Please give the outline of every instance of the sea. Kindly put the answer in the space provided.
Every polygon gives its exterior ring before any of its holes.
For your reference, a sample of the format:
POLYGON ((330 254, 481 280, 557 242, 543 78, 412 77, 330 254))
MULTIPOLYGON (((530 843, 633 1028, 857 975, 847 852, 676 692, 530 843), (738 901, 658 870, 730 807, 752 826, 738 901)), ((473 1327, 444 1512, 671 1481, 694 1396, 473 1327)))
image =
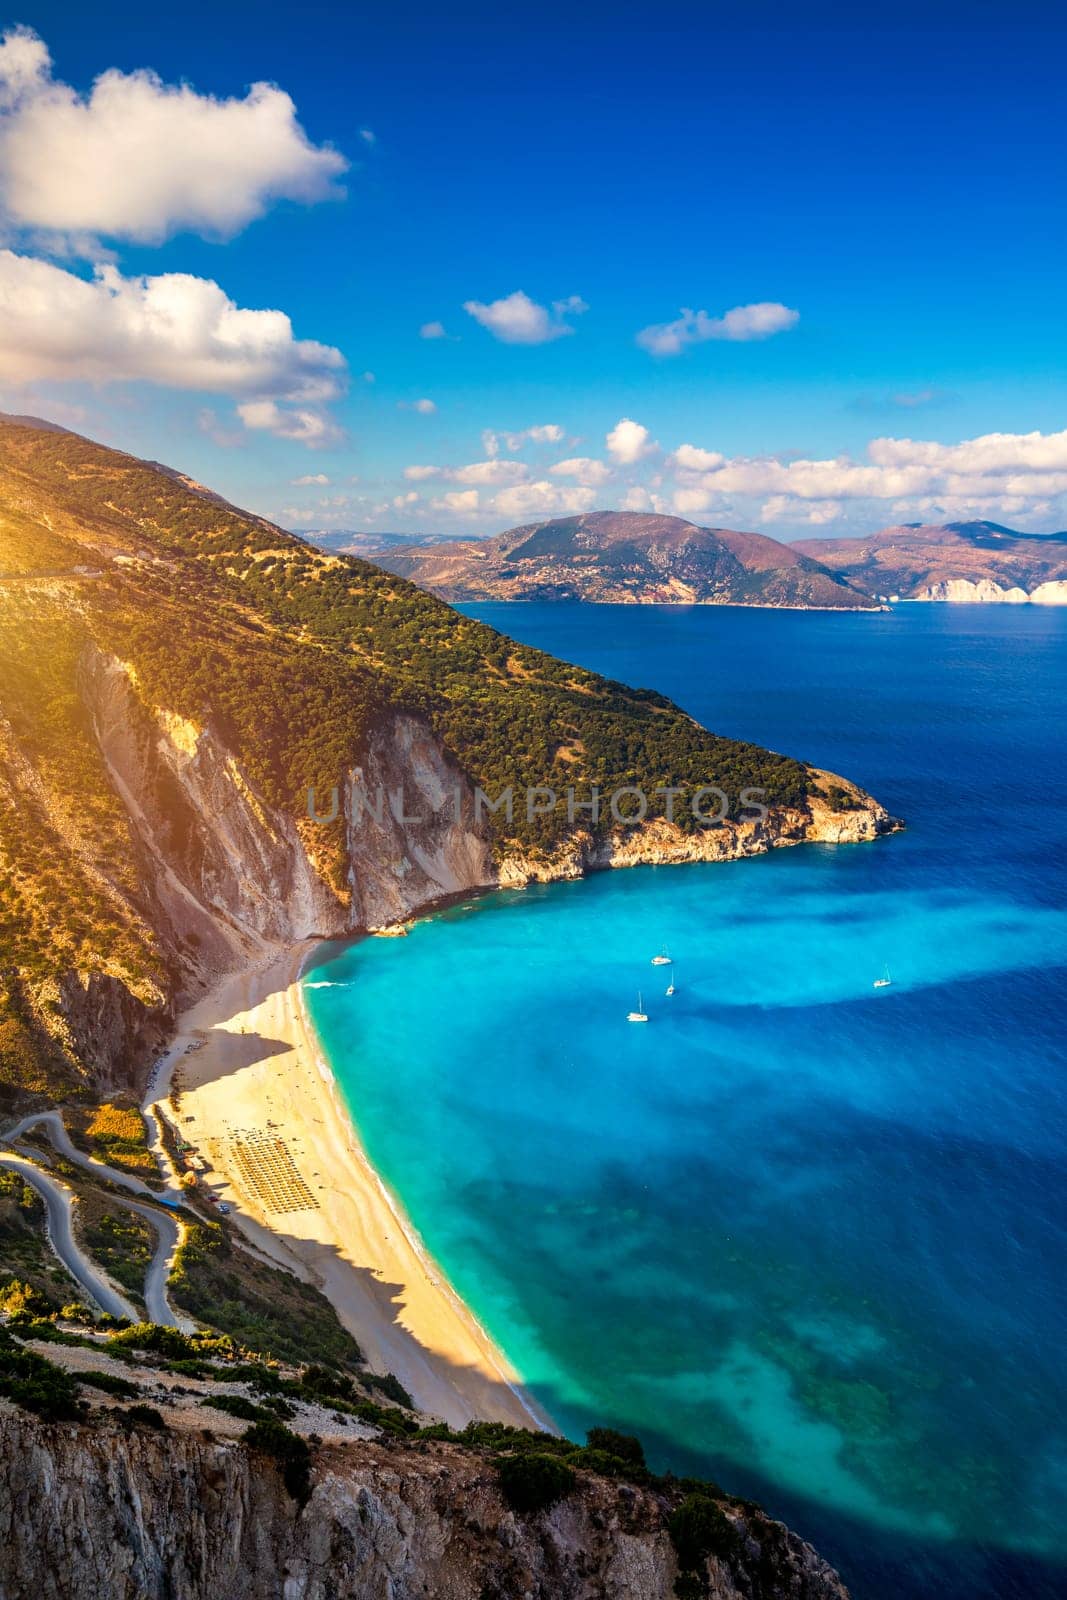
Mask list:
POLYGON ((787 1522, 839 1568, 857 1600, 1039 1600, 1067 1594, 1067 1047, 1067 610, 907 604, 876 615, 739 609, 496 603, 465 609, 513 637, 631 684, 661 690, 709 728, 798 756, 855 780, 906 821, 907 831, 863 846, 805 846, 735 863, 641 868, 471 899, 421 920, 405 940, 368 940, 329 952, 307 997, 311 1015, 369 1154, 452 1282, 559 1425, 576 1439, 598 1422, 641 1435, 654 1467, 709 1477, 787 1522), (627 1024, 639 992, 649 1025, 627 1024), (666 946, 674 968, 650 964, 666 946))

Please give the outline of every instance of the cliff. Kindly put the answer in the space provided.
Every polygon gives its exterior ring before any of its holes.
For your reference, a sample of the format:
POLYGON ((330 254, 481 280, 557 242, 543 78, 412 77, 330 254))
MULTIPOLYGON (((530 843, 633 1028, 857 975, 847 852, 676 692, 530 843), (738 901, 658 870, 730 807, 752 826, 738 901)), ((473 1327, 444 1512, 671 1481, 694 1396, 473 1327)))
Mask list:
POLYGON ((878 608, 870 596, 824 566, 815 553, 802 553, 765 535, 722 528, 701 527, 677 517, 646 513, 602 511, 522 526, 488 539, 453 540, 406 549, 394 546, 366 552, 369 559, 450 601, 505 600, 578 600, 600 603, 690 603, 857 610, 878 608))
POLYGON ((811 839, 868 839, 894 825, 874 800, 797 760, 708 733, 657 693, 626 688, 513 642, 366 562, 324 554, 169 471, 56 430, 0 422, 0 1096, 12 1107, 32 1093, 137 1085, 179 1007, 220 976, 299 940, 390 924, 447 895, 645 861, 719 860, 811 839), (622 786, 650 797, 648 817, 637 827, 567 812, 566 801, 622 786), (709 784, 727 796, 728 812, 717 826, 696 825, 686 805, 709 784), (478 805, 509 790, 517 797, 513 814, 478 805), (681 820, 671 822, 662 785, 677 785, 681 820), (767 811, 754 821, 742 797, 755 788, 767 811), (525 795, 556 795, 551 809, 527 809, 525 795))
MULTIPOLYGON (((307 1503, 292 1500, 273 1460, 232 1439, 93 1423, 47 1424, 0 1403, 0 1595, 12 1600, 240 1600, 570 1600, 673 1600, 679 1567, 667 1522, 685 1496, 681 1487, 642 1487, 582 1471, 574 1489, 545 1511, 520 1515, 508 1508, 488 1459, 445 1443, 388 1446, 367 1441, 316 1449, 307 1503)), ((697 1593, 723 1600, 848 1600, 835 1572, 804 1542, 748 1504, 719 1496, 723 1552, 702 1558, 697 1593)))

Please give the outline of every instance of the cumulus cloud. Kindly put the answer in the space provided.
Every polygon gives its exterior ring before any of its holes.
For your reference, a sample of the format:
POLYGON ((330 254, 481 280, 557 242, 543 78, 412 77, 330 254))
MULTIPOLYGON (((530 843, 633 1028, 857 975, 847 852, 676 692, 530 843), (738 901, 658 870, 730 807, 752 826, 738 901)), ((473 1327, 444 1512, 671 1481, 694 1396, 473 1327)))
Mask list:
POLYGON ((154 72, 108 70, 98 77, 87 97, 52 77, 50 54, 42 40, 28 29, 15 28, 0 39, 0 200, 9 219, 19 226, 75 238, 102 236, 155 244, 184 229, 226 239, 264 213, 271 202, 282 199, 311 203, 342 193, 335 182, 348 164, 338 151, 312 144, 297 120, 295 104, 284 91, 268 83, 253 83, 244 99, 203 96, 187 85, 166 85, 154 72))
POLYGON ((1033 513, 1067 493, 1067 432, 992 433, 954 444, 887 437, 871 440, 864 461, 845 455, 827 459, 729 458, 683 445, 673 456, 681 486, 674 496, 676 510, 702 511, 733 496, 767 497, 762 513, 767 520, 831 520, 841 514, 840 502, 893 502, 895 515, 945 516, 1033 513), (822 504, 823 512, 813 519, 813 502, 822 504))
POLYGON ((632 485, 625 492, 620 503, 620 508, 629 511, 644 512, 653 508, 653 498, 648 490, 640 485, 632 485))
POLYGON ((558 424, 533 425, 525 429, 511 432, 500 432, 490 429, 483 430, 481 437, 486 456, 493 457, 498 455, 503 446, 512 453, 518 452, 528 444, 547 444, 558 443, 564 438, 564 429, 558 424))
POLYGON ((328 486, 331 480, 325 473, 303 475, 291 480, 292 486, 302 487, 309 486, 328 486))
POLYGON ((551 444, 558 443, 564 438, 564 429, 557 423, 531 426, 520 431, 504 433, 503 438, 507 449, 513 453, 522 449, 527 443, 538 444, 551 444))
POLYGON ((555 477, 572 478, 581 485, 588 487, 596 487, 605 483, 611 476, 611 469, 607 464, 598 459, 583 457, 575 457, 558 462, 549 468, 550 474, 555 477))
POLYGON ((606 447, 613 460, 620 465, 634 465, 656 448, 646 427, 628 418, 622 418, 606 436, 606 447))
POLYGON ((309 442, 325 442, 337 432, 320 408, 341 393, 345 362, 337 349, 294 337, 290 318, 280 311, 239 309, 215 282, 183 274, 125 278, 112 266, 100 266, 89 281, 53 264, 2 250, 0 254, 0 380, 18 386, 39 380, 81 380, 96 384, 127 380, 229 395, 249 402, 240 411, 245 424, 309 442))
POLYGON ((520 289, 509 295, 490 303, 469 300, 464 303, 464 309, 496 338, 504 343, 538 345, 572 334, 575 330, 565 318, 583 313, 589 307, 577 296, 554 302, 550 308, 538 304, 520 289))
POLYGON ((479 511, 479 493, 477 489, 469 489, 460 491, 450 491, 431 502, 432 509, 440 511, 451 512, 462 514, 471 514, 479 511))
POLYGON ((435 320, 424 323, 419 330, 419 336, 426 340, 439 340, 447 337, 446 330, 442 322, 435 320))
POLYGON ((404 467, 404 477, 410 481, 422 481, 441 475, 441 469, 433 465, 425 464, 415 464, 404 467))
POLYGON ((517 519, 546 517, 556 515, 578 514, 592 509, 595 502, 595 491, 589 488, 565 486, 545 480, 540 480, 503 489, 494 496, 490 508, 499 515, 517 519))
POLYGON ((529 477, 529 469, 524 463, 495 457, 481 462, 473 463, 451 470, 449 476, 458 482, 488 486, 518 483, 529 477))
POLYGON ((319 411, 301 407, 284 408, 272 399, 242 402, 237 408, 238 413, 247 428, 254 431, 265 431, 277 437, 314 447, 321 447, 338 441, 342 436, 342 430, 327 416, 319 411))
POLYGON ((289 399, 328 400, 338 395, 345 365, 340 351, 316 342, 294 339, 290 318, 281 311, 240 309, 214 281, 178 273, 126 278, 114 266, 98 266, 90 281, 50 263, 0 249, 0 377, 18 384, 41 378, 82 379, 97 383, 134 378, 181 388, 254 395, 265 392, 289 399))
POLYGON ((673 464, 685 470, 704 471, 713 470, 724 463, 725 457, 720 453, 707 450, 684 443, 673 453, 672 460, 673 464))
POLYGON ((401 400, 396 403, 399 410, 410 410, 423 415, 433 415, 437 409, 435 402, 427 398, 421 398, 410 402, 401 400))
POLYGON ((677 356, 691 345, 709 341, 746 342, 763 339, 792 328, 799 320, 799 312, 777 302, 760 302, 732 308, 719 317, 712 317, 705 311, 682 310, 679 317, 672 322, 646 327, 637 334, 636 343, 656 356, 677 356))

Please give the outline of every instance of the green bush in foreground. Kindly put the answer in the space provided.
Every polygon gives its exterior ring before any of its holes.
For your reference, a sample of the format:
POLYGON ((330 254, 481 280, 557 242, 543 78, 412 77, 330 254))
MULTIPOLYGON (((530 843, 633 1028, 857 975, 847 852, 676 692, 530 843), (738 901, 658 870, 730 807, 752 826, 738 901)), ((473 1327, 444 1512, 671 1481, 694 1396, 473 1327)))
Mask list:
POLYGON ((86 1415, 86 1405, 79 1399, 77 1384, 72 1376, 42 1356, 23 1348, 5 1332, 0 1331, 0 1395, 50 1421, 79 1421, 86 1415))
POLYGON ((78 1383, 86 1384, 118 1398, 127 1399, 135 1397, 140 1391, 138 1385, 118 1375, 100 1370, 89 1370, 78 1373, 77 1378, 78 1383))
POLYGON ((715 1502, 704 1493, 691 1492, 669 1517, 668 1529, 678 1557, 679 1565, 683 1572, 697 1572, 710 1555, 727 1557, 737 1548, 738 1536, 736 1528, 715 1502))
POLYGON ((167 1423, 159 1410, 145 1403, 136 1403, 124 1409, 114 1412, 115 1419, 122 1425, 128 1428, 146 1427, 156 1431, 167 1431, 167 1423))
POLYGON ((221 1411, 240 1419, 252 1422, 273 1420, 272 1412, 263 1406, 258 1405, 239 1395, 219 1394, 206 1396, 199 1402, 203 1406, 221 1411))
POLYGON ((249 1447, 272 1457, 278 1465, 287 1491, 300 1506, 304 1505, 310 1494, 310 1475, 311 1455, 307 1443, 276 1418, 258 1420, 243 1434, 243 1440, 249 1447))
POLYGON ((576 1480, 574 1470, 557 1457, 546 1453, 531 1452, 523 1454, 503 1457, 498 1464, 498 1478, 504 1498, 513 1510, 523 1513, 535 1513, 545 1509, 573 1491, 576 1480))

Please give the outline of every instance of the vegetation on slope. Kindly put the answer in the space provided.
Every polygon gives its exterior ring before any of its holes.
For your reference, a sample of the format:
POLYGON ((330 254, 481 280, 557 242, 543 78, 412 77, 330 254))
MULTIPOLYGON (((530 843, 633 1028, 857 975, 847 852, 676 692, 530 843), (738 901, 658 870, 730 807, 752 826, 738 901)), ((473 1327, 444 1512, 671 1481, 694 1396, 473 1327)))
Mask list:
MULTIPOLYGON (((742 788, 762 788, 771 804, 802 805, 812 780, 802 763, 705 732, 657 693, 627 688, 513 642, 368 562, 323 553, 168 472, 67 433, 0 422, 0 1084, 17 1093, 69 1090, 81 1069, 67 1029, 69 975, 105 974, 148 1008, 158 1007, 173 989, 176 953, 161 947, 141 880, 143 865, 127 808, 108 776, 84 692, 86 665, 93 649, 126 662, 132 687, 149 709, 162 708, 216 731, 264 800, 302 823, 309 787, 326 792, 365 755, 368 736, 383 716, 401 707, 426 723, 470 780, 491 794, 543 785, 587 795, 591 787, 642 786, 654 816, 667 806, 657 787, 718 785, 739 807, 742 788)), ((499 848, 552 849, 570 829, 564 808, 529 820, 521 803, 509 823, 502 811, 486 819, 499 848)), ((342 824, 314 830, 315 860, 338 891, 346 885, 342 824)), ((176 793, 164 830, 182 831, 187 814, 176 793)))
POLYGON ((315 1287, 261 1261, 231 1241, 227 1230, 219 1223, 195 1223, 188 1226, 183 1243, 179 1247, 169 1290, 175 1305, 219 1330, 250 1351, 292 1362, 319 1361, 354 1370, 361 1366, 362 1356, 357 1343, 340 1324, 333 1306, 315 1287))

